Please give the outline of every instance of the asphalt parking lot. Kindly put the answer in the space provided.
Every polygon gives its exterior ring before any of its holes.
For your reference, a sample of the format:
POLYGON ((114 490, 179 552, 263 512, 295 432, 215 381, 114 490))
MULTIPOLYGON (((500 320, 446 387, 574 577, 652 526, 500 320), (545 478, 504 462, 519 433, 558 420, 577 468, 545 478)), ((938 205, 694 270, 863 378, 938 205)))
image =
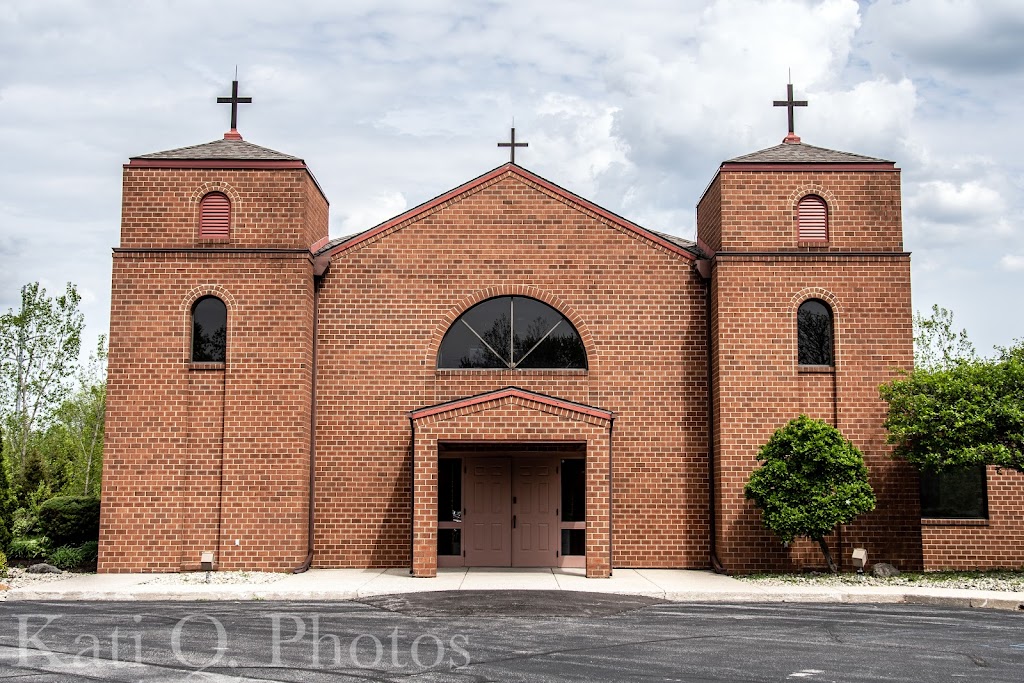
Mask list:
POLYGON ((1024 679, 1024 614, 1003 611, 947 609, 907 605, 752 605, 663 603, 651 598, 580 593, 484 591, 383 596, 358 602, 316 603, 303 602, 115 603, 111 602, 9 603, 0 605, 0 680, 37 681, 187 681, 270 680, 279 681, 938 681, 1013 681, 1024 679))

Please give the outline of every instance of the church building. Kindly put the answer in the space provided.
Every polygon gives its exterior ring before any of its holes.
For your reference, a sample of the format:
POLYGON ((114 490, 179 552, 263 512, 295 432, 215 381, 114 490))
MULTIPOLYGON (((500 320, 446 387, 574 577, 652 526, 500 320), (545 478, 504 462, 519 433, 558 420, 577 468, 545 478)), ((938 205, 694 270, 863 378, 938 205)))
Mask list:
POLYGON ((108 393, 99 572, 407 567, 421 578, 447 567, 575 567, 598 579, 618 568, 720 568, 733 573, 800 568, 821 563, 818 548, 805 541, 783 547, 742 493, 763 442, 801 412, 837 426, 864 453, 878 507, 828 538, 834 555, 847 564, 854 546, 906 570, 926 565, 918 474, 889 455, 878 386, 913 365, 909 255, 902 238, 900 170, 890 161, 811 146, 793 134, 791 90, 789 134, 781 144, 722 162, 697 203, 697 242, 642 227, 516 164, 514 131, 510 161, 362 233, 330 240, 327 195, 304 160, 244 141, 236 129, 237 82, 230 133, 214 142, 133 157, 124 167, 121 237, 113 257, 108 393))

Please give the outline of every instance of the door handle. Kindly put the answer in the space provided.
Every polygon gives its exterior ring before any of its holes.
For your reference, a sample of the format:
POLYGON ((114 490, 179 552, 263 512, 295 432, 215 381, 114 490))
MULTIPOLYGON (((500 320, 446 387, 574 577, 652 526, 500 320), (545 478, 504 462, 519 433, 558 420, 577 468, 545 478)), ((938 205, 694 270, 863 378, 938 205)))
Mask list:
POLYGON ((513 515, 512 522, 512 528, 515 529, 516 527, 516 515, 513 515))

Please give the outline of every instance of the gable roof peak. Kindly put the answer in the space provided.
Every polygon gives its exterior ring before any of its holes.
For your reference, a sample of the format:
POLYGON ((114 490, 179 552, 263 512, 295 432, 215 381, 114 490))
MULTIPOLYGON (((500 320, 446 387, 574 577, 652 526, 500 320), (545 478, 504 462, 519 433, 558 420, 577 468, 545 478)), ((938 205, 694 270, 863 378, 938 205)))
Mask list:
POLYGON ((329 241, 314 254, 325 270, 326 264, 333 255, 353 247, 386 231, 430 212, 441 205, 502 177, 512 175, 585 211, 592 212, 601 218, 662 247, 691 261, 704 256, 693 242, 642 227, 512 162, 507 162, 480 176, 371 228, 360 233, 329 241))

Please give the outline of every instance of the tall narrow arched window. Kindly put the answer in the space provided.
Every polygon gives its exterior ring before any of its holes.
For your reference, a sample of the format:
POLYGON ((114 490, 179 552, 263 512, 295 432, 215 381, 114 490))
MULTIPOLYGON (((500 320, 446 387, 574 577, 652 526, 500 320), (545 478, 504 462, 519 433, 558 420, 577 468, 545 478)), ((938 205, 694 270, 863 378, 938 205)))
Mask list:
POLYGON ((231 212, 231 203, 228 197, 220 192, 210 192, 203 197, 200 203, 200 238, 207 239, 228 239, 230 234, 231 212))
POLYGON ((825 302, 818 299, 810 299, 805 301, 799 306, 797 315, 798 351, 798 365, 834 366, 833 318, 831 309, 825 302))
POLYGON ((439 348, 437 364, 438 369, 587 369, 586 351, 580 336, 569 320, 553 308, 535 299, 516 296, 507 296, 486 300, 468 309, 452 325, 446 333, 439 348))
POLYGON ((224 363, 226 358, 226 339, 227 311, 224 302, 215 296, 201 297, 192 307, 192 343, 191 362, 211 362, 224 363))
POLYGON ((824 242, 829 240, 828 219, 828 207, 824 199, 820 196, 811 194, 803 197, 798 204, 798 241, 824 242))

